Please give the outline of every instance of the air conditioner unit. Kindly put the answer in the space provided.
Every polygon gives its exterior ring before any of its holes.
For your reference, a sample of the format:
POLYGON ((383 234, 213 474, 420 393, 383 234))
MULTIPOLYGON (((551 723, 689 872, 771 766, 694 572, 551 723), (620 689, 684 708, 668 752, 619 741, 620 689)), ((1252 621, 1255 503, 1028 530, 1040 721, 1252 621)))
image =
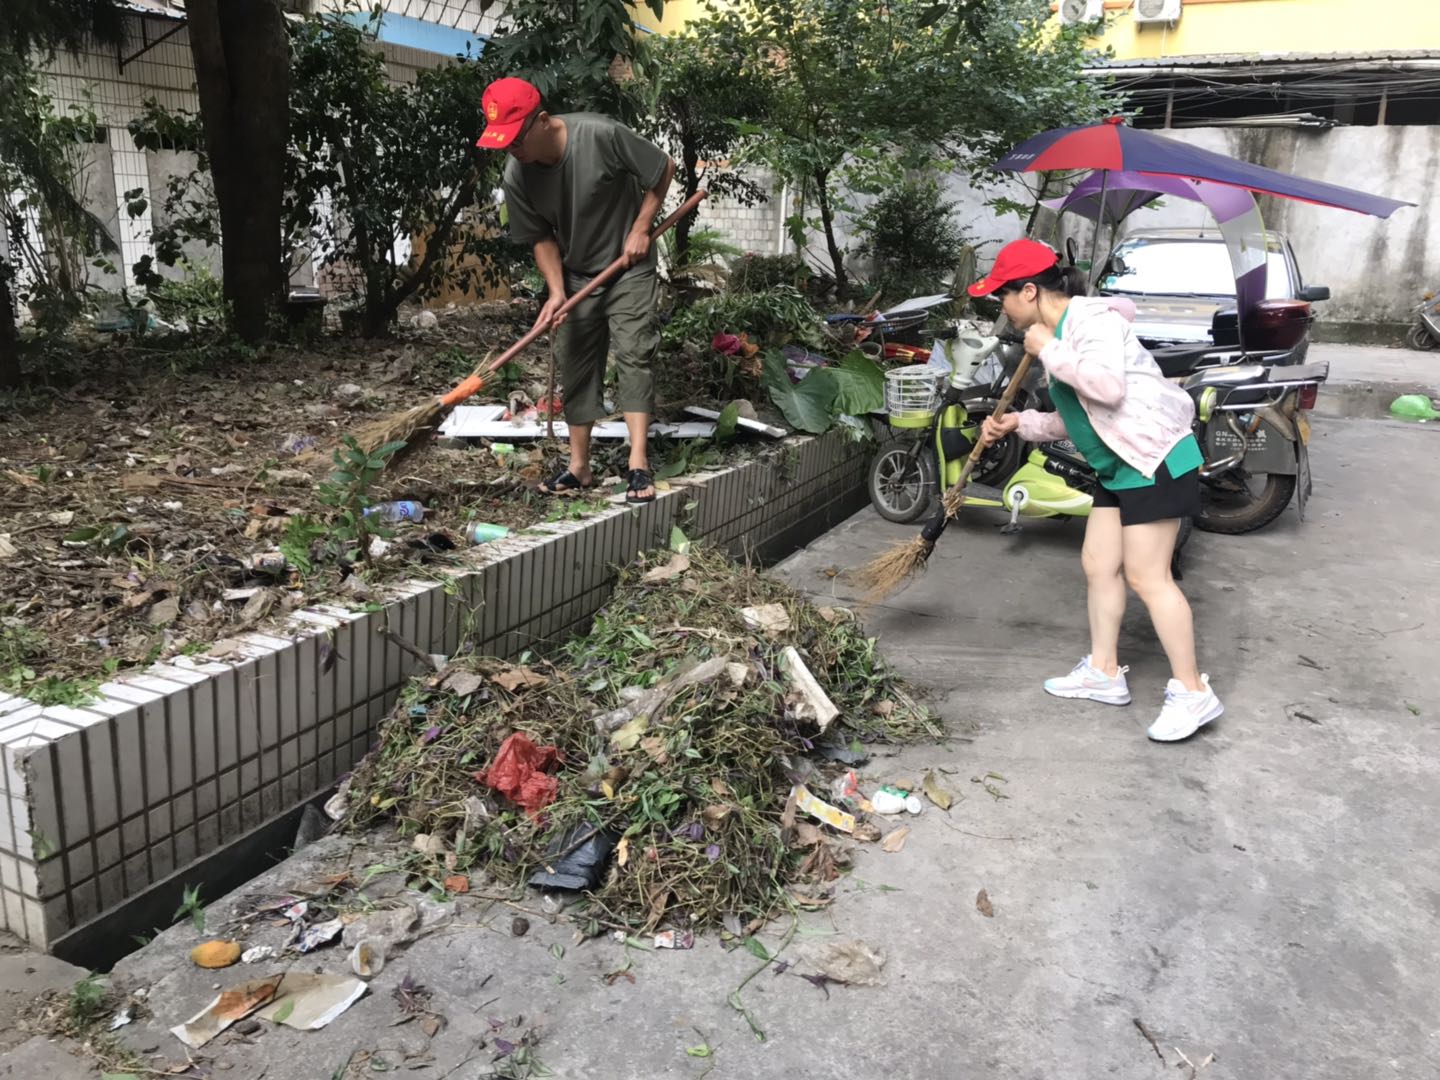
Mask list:
POLYGON ((1133 11, 1133 19, 1136 24, 1165 23, 1172 23, 1180 19, 1182 8, 1182 0, 1135 0, 1133 11))
POLYGON ((1081 23, 1098 21, 1103 18, 1104 10, 1104 0, 1060 0, 1059 9, 1060 20, 1063 25, 1073 25, 1081 23))

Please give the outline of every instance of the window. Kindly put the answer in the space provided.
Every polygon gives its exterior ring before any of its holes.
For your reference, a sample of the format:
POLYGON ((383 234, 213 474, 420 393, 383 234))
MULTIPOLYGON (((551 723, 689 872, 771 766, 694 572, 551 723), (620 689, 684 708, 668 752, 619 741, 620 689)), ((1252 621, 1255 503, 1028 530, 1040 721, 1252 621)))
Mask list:
MULTIPOLYGON (((1105 292, 1135 295, 1194 295, 1232 298, 1235 294, 1235 280, 1228 250, 1219 236, 1215 240, 1168 240, 1141 238, 1122 242, 1115 251, 1115 258, 1124 262, 1124 273, 1107 273, 1099 284, 1105 292)), ((1288 298, 1293 296, 1287 259, 1277 240, 1270 242, 1267 260, 1266 300, 1288 298)))

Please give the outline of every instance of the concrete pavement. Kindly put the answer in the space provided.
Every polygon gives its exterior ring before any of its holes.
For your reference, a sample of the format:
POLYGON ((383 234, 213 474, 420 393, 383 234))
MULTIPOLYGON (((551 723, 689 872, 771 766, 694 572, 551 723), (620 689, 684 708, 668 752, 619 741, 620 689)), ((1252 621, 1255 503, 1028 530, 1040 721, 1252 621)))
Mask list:
MULTIPOLYGON (((1132 605, 1122 644, 1137 702, 1124 710, 1046 698, 1038 684, 1086 651, 1078 527, 1040 522, 1009 538, 988 511, 962 517, 943 538, 926 576, 866 617, 887 656, 930 694, 955 733, 945 747, 913 747, 861 770, 868 785, 933 768, 963 797, 948 816, 929 806, 899 854, 862 846, 830 912, 802 918, 786 959, 842 938, 859 938, 885 954, 885 987, 817 989, 792 976, 758 975, 740 998, 767 1038, 760 1043, 726 999, 758 961, 703 938, 692 952, 634 951, 605 938, 576 946, 566 925, 536 919, 525 938, 509 937, 510 908, 466 906, 452 929, 421 940, 387 965, 364 998, 320 1033, 265 1026, 251 1039, 223 1037, 203 1050, 230 1080, 327 1080, 357 1053, 377 1052, 388 1067, 423 1064, 412 1076, 461 1080, 493 1074, 493 1019, 542 1030, 538 1056, 556 1076, 600 1080, 653 1077, 1037 1080, 1189 1076, 1173 1066, 1215 1055, 1205 1080, 1363 1080, 1434 1077, 1440 1057, 1440 978, 1432 959, 1440 896, 1432 823, 1440 816, 1440 676, 1434 523, 1440 520, 1440 445, 1430 430, 1393 424, 1319 420, 1312 450, 1317 488, 1303 527, 1291 510, 1266 532, 1234 538, 1195 534, 1185 566, 1204 662, 1229 712, 1189 744, 1159 747, 1144 739, 1167 673, 1140 606, 1132 605), (431 989, 446 1026, 432 1039, 400 1018, 391 991, 407 973, 431 989), (993 902, 993 918, 975 910, 982 887, 993 902), (1165 1064, 1133 1022, 1138 1018, 1156 1038, 1165 1064), (636 981, 603 978, 629 962, 636 981)), ((152 1013, 121 1032, 157 1069, 185 1057, 167 1030, 253 968, 204 973, 184 959, 197 935, 182 924, 117 967, 117 982, 148 988, 152 1013)), ((914 529, 887 525, 867 509, 774 571, 826 601, 851 598, 838 569, 853 567, 914 529)), ((243 892, 277 891, 335 868, 373 866, 386 853, 335 838, 281 865, 243 892)), ((343 970, 343 955, 332 949, 307 956, 301 969, 343 970)), ((790 923, 783 919, 761 935, 777 950, 790 923)), ((211 909, 217 925, 234 897, 211 909)))
POLYGON ((1440 351, 1424 352, 1403 348, 1347 345, 1312 342, 1307 362, 1327 361, 1330 365, 1329 379, 1319 394, 1316 411, 1321 416, 1377 419, 1388 418, 1390 403, 1401 394, 1418 393, 1433 397, 1440 394, 1440 351))

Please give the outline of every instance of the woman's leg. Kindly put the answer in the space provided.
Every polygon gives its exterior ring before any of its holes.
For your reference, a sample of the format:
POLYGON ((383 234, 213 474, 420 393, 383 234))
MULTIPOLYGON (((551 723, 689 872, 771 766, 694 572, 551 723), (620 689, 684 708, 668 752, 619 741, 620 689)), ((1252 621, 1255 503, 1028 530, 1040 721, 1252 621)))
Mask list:
POLYGON ((1126 586, 1122 571, 1124 553, 1120 510, 1113 507, 1094 508, 1088 518, 1082 552, 1082 566, 1088 582, 1087 600, 1091 635, 1091 665, 1111 678, 1118 676, 1118 639, 1126 605, 1126 586))
POLYGON ((1187 600, 1171 576, 1171 559, 1180 524, 1179 518, 1123 527, 1122 532, 1124 579, 1146 605, 1157 635, 1170 663, 1173 677, 1190 692, 1204 691, 1196 661, 1192 612, 1187 600))

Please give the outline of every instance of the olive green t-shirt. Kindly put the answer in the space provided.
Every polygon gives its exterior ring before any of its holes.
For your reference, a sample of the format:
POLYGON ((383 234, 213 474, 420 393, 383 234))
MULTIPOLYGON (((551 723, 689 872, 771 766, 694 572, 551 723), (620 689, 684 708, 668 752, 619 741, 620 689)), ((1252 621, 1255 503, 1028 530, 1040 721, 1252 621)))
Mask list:
MULTIPOLYGON (((638 214, 644 193, 660 182, 669 159, 663 150, 613 119, 599 114, 575 113, 560 116, 568 132, 562 160, 552 166, 509 159, 503 181, 511 240, 528 246, 552 237, 558 241, 569 291, 574 291, 617 259, 622 252, 624 241, 638 214)), ((656 256, 653 244, 648 259, 630 268, 623 276, 654 273, 656 256)))

